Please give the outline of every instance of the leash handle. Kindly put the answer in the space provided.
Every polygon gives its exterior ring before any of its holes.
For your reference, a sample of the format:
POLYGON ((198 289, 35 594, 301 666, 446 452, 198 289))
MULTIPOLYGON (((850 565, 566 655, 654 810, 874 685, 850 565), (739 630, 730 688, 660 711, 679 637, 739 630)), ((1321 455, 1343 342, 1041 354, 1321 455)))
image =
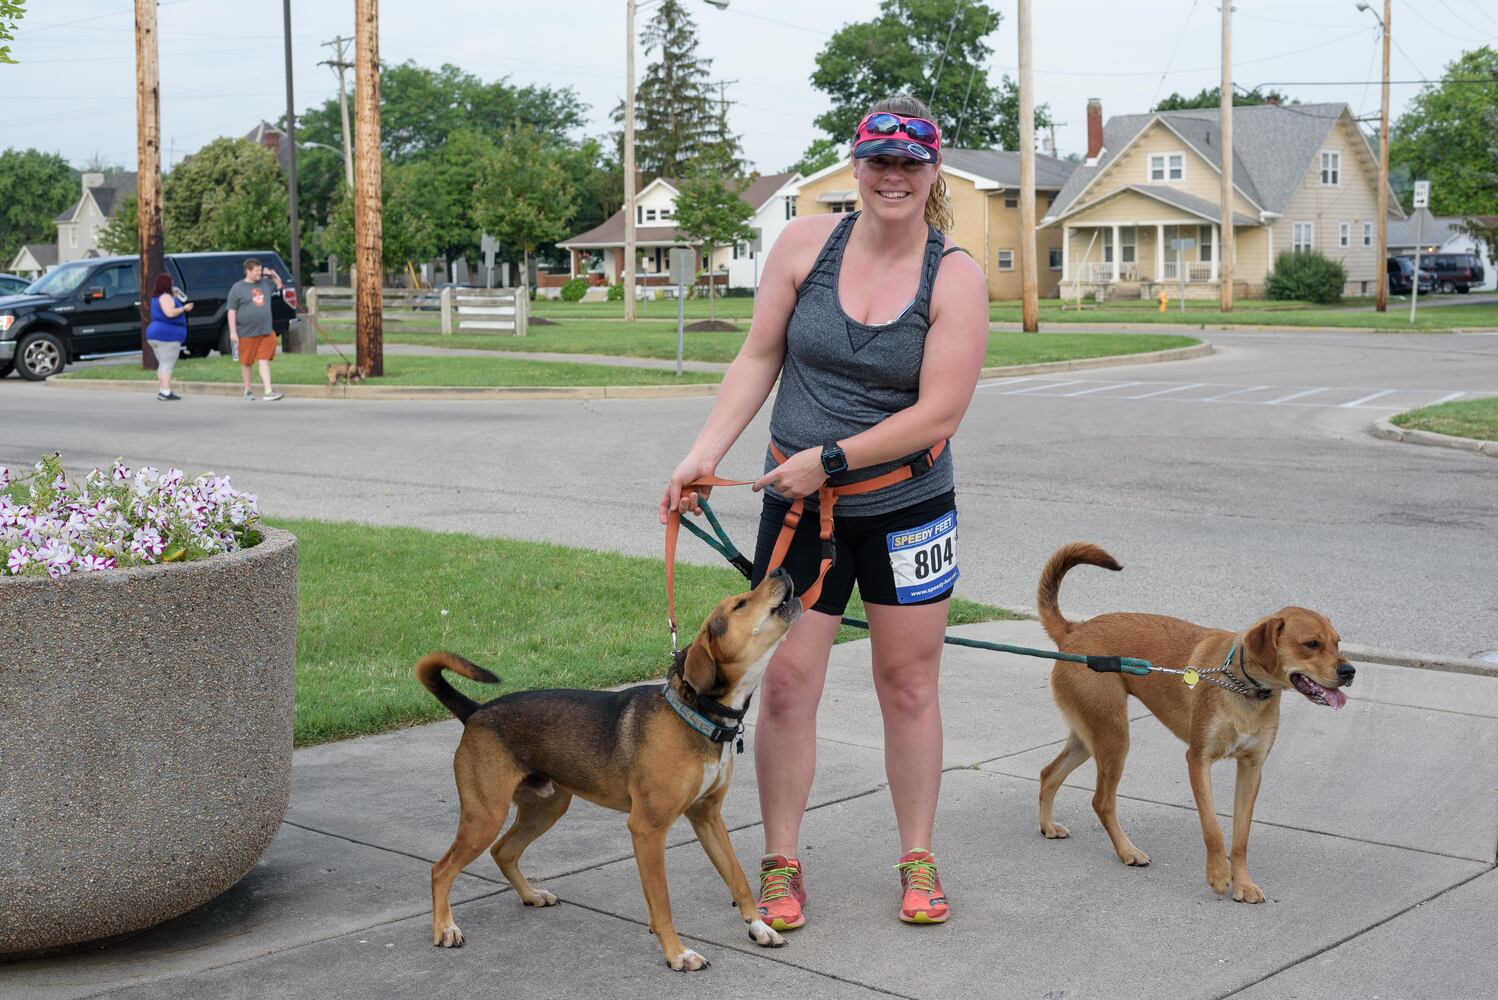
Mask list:
MULTIPOLYGON (((678 634, 675 612, 674 578, 676 549, 682 520, 681 502, 679 497, 677 509, 668 513, 665 542, 665 567, 668 608, 667 622, 671 633, 673 656, 678 650, 678 634)), ((682 494, 703 487, 750 485, 752 481, 740 481, 711 476, 683 485, 682 494)))

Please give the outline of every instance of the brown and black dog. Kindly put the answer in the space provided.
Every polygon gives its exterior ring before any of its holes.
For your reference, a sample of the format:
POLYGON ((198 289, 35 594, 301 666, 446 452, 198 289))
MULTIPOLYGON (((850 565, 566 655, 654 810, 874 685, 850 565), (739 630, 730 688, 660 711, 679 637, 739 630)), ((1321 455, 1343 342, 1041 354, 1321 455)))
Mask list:
POLYGON ((683 945, 673 925, 665 868, 666 839, 674 821, 686 814, 707 854, 728 887, 753 940, 762 946, 782 946, 785 940, 761 920, 747 880, 731 846, 720 808, 731 782, 734 760, 732 733, 762 677, 771 652, 802 612, 788 573, 776 569, 753 591, 722 600, 668 672, 665 688, 720 739, 716 742, 672 707, 660 682, 614 691, 546 690, 513 693, 480 706, 449 685, 441 673, 447 669, 481 682, 496 683, 496 676, 452 653, 430 653, 415 668, 421 682, 466 726, 453 763, 460 799, 460 822, 453 845, 432 868, 434 945, 460 947, 464 936, 454 922, 449 900, 451 885, 460 871, 487 848, 526 906, 556 905, 554 894, 531 886, 517 866, 522 852, 565 813, 574 795, 626 814, 653 931, 672 970, 693 971, 708 965, 704 957, 683 945), (514 802, 516 819, 494 844, 514 802))
POLYGON ((364 376, 364 371, 352 363, 334 364, 329 363, 326 367, 327 381, 330 388, 334 386, 340 381, 350 385, 355 382, 363 380, 364 376))
POLYGON ((1091 757, 1096 757, 1097 776, 1093 807, 1124 864, 1146 866, 1150 859, 1124 834, 1116 815, 1116 792, 1129 746, 1128 695, 1135 696, 1188 747, 1187 766, 1205 843, 1207 883, 1220 895, 1231 889, 1235 900, 1258 904, 1265 897, 1247 870, 1247 840, 1264 764, 1279 726, 1281 691, 1296 690, 1313 702, 1340 709, 1347 699, 1339 689, 1352 683, 1355 668, 1340 656, 1338 633, 1323 615, 1300 607, 1285 607, 1237 634, 1164 616, 1134 613, 1107 613, 1079 623, 1066 620, 1056 600, 1062 578, 1071 567, 1083 563, 1120 571, 1122 567, 1106 552, 1091 543, 1070 543, 1048 560, 1040 579, 1037 602, 1041 622, 1060 651, 1080 654, 1135 657, 1163 666, 1203 669, 1228 666, 1230 690, 1202 680, 1193 690, 1177 676, 1154 672, 1148 676, 1095 672, 1083 665, 1057 660, 1051 675, 1052 694, 1071 728, 1064 749, 1041 773, 1038 822, 1045 838, 1066 838, 1069 831, 1051 818, 1054 799, 1066 776, 1091 757), (1231 757, 1237 761, 1231 852, 1226 854, 1214 808, 1210 772, 1213 762, 1231 757))

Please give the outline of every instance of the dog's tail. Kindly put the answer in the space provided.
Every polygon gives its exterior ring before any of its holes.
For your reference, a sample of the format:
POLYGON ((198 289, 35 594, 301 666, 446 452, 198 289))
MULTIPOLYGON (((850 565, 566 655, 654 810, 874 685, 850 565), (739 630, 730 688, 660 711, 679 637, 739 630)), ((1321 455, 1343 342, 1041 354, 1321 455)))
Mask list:
POLYGON ((465 721, 481 706, 450 685, 442 675, 444 670, 451 670, 467 678, 484 683, 499 683, 500 679, 489 671, 472 663, 459 655, 449 652, 438 651, 427 654, 417 665, 414 671, 421 683, 455 716, 461 721, 465 721))
POLYGON ((1058 644, 1074 625, 1062 615, 1058 602, 1058 594, 1062 578, 1073 566, 1084 563, 1117 571, 1123 568, 1112 556, 1095 544, 1086 542, 1072 542, 1058 549, 1047 562, 1042 572, 1037 593, 1037 611, 1047 634, 1058 644))

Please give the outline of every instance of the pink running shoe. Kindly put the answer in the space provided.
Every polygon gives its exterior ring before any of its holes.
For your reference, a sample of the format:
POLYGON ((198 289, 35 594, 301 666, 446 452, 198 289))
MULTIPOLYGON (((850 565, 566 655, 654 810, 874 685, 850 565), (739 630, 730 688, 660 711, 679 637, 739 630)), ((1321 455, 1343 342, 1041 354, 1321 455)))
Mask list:
POLYGON ((771 853, 762 857, 760 877, 760 894, 757 906, 758 912, 768 925, 777 931, 786 931, 802 927, 806 921, 802 911, 807 901, 802 870, 799 860, 771 853))
POLYGON ((900 916, 902 922, 918 924, 934 924, 946 922, 949 915, 948 903, 938 876, 933 854, 924 850, 913 850, 902 857, 895 867, 900 871, 903 895, 900 916))

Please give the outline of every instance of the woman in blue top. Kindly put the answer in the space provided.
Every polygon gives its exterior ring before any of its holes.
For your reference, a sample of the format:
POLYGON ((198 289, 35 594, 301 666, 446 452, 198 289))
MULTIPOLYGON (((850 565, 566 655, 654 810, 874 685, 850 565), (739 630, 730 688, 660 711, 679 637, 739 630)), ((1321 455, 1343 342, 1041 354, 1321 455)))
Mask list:
POLYGON ((166 273, 158 273, 152 282, 151 319, 146 331, 147 340, 157 360, 158 390, 157 399, 163 401, 180 401, 181 397, 172 391, 171 384, 175 364, 185 342, 187 327, 187 313, 193 309, 193 303, 179 300, 179 294, 173 286, 171 276, 166 273))

